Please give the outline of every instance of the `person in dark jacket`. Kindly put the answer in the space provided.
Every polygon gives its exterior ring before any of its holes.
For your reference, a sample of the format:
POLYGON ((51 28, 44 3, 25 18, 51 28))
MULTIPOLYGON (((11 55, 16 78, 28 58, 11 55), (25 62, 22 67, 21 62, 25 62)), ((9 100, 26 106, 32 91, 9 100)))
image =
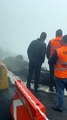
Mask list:
POLYGON ((46 38, 47 34, 44 32, 42 32, 40 36, 41 37, 37 39, 32 41, 29 46, 27 51, 29 62, 28 76, 27 81, 27 86, 30 90, 31 86, 30 85, 32 78, 34 72, 35 75, 34 87, 35 91, 37 90, 39 81, 41 68, 42 64, 43 63, 45 59, 46 49, 46 44, 44 42, 46 38))
MULTIPOLYGON (((46 54, 47 54, 47 58, 49 61, 49 59, 53 54, 56 49, 61 47, 62 46, 61 42, 62 36, 62 30, 60 29, 59 28, 56 32, 56 37, 50 40, 48 44, 46 54)), ((53 78, 54 78, 54 69, 52 65, 49 65, 50 75, 50 91, 53 92, 54 90, 53 91, 53 86, 55 86, 55 82, 53 78)))

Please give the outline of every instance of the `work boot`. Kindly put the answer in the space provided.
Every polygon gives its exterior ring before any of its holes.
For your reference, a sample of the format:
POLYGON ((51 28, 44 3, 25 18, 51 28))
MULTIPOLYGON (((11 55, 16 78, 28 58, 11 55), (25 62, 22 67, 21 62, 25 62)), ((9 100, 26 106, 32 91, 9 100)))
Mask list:
POLYGON ((63 108, 59 108, 56 106, 57 107, 52 107, 52 108, 54 111, 63 112, 63 108))
POLYGON ((31 89, 31 85, 28 83, 27 82, 26 87, 30 90, 31 89))
POLYGON ((51 92, 55 92, 54 91, 53 87, 49 87, 49 91, 51 92))

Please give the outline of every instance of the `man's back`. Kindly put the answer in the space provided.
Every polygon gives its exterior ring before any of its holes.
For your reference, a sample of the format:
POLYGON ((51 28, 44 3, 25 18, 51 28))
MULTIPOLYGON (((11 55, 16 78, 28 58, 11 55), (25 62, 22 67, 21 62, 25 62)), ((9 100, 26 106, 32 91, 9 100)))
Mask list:
POLYGON ((46 48, 46 44, 43 42, 42 42, 40 38, 39 39, 32 41, 30 45, 29 46, 27 51, 29 60, 35 62, 39 63, 43 63, 45 58, 46 48))
POLYGON ((56 49, 61 47, 62 46, 61 42, 62 36, 58 36, 60 37, 57 37, 51 40, 50 41, 47 47, 47 58, 49 59, 53 54, 56 49))
POLYGON ((62 34, 63 34, 61 29, 58 29, 56 32, 56 38, 53 39, 49 41, 49 43, 47 47, 47 54, 46 52, 47 55, 48 60, 53 54, 56 49, 62 46, 61 44, 62 34))
POLYGON ((57 38, 51 40, 50 43, 51 48, 50 51, 50 55, 51 57, 56 49, 61 47, 62 46, 61 41, 62 37, 60 35, 59 37, 55 37, 57 38))

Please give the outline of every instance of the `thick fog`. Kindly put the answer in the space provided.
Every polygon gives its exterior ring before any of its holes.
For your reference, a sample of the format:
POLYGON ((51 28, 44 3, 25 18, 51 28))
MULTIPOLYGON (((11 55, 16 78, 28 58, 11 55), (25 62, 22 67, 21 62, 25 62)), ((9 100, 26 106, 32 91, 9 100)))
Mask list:
POLYGON ((47 44, 49 40, 55 36, 55 31, 59 28, 61 28, 62 29, 64 34, 66 34, 67 32, 67 0, 0 0, 0 46, 1 46, 8 51, 10 51, 17 54, 21 54, 27 58, 27 49, 30 42, 40 36, 40 33, 44 31, 47 33, 47 37, 46 42, 47 44))

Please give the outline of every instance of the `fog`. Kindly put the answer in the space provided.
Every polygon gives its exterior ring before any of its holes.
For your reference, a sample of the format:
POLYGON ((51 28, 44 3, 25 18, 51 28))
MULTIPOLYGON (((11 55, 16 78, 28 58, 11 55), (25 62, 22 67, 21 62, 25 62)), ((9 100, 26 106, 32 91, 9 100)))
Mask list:
POLYGON ((46 42, 48 45, 49 40, 55 36, 55 31, 59 28, 61 28, 62 29, 64 34, 66 34, 67 32, 67 0, 0 0, 0 46, 2 46, 4 50, 10 51, 17 54, 21 54, 25 57, 27 58, 27 49, 31 41, 39 37, 41 32, 43 32, 43 31, 47 33, 47 37, 46 42))

